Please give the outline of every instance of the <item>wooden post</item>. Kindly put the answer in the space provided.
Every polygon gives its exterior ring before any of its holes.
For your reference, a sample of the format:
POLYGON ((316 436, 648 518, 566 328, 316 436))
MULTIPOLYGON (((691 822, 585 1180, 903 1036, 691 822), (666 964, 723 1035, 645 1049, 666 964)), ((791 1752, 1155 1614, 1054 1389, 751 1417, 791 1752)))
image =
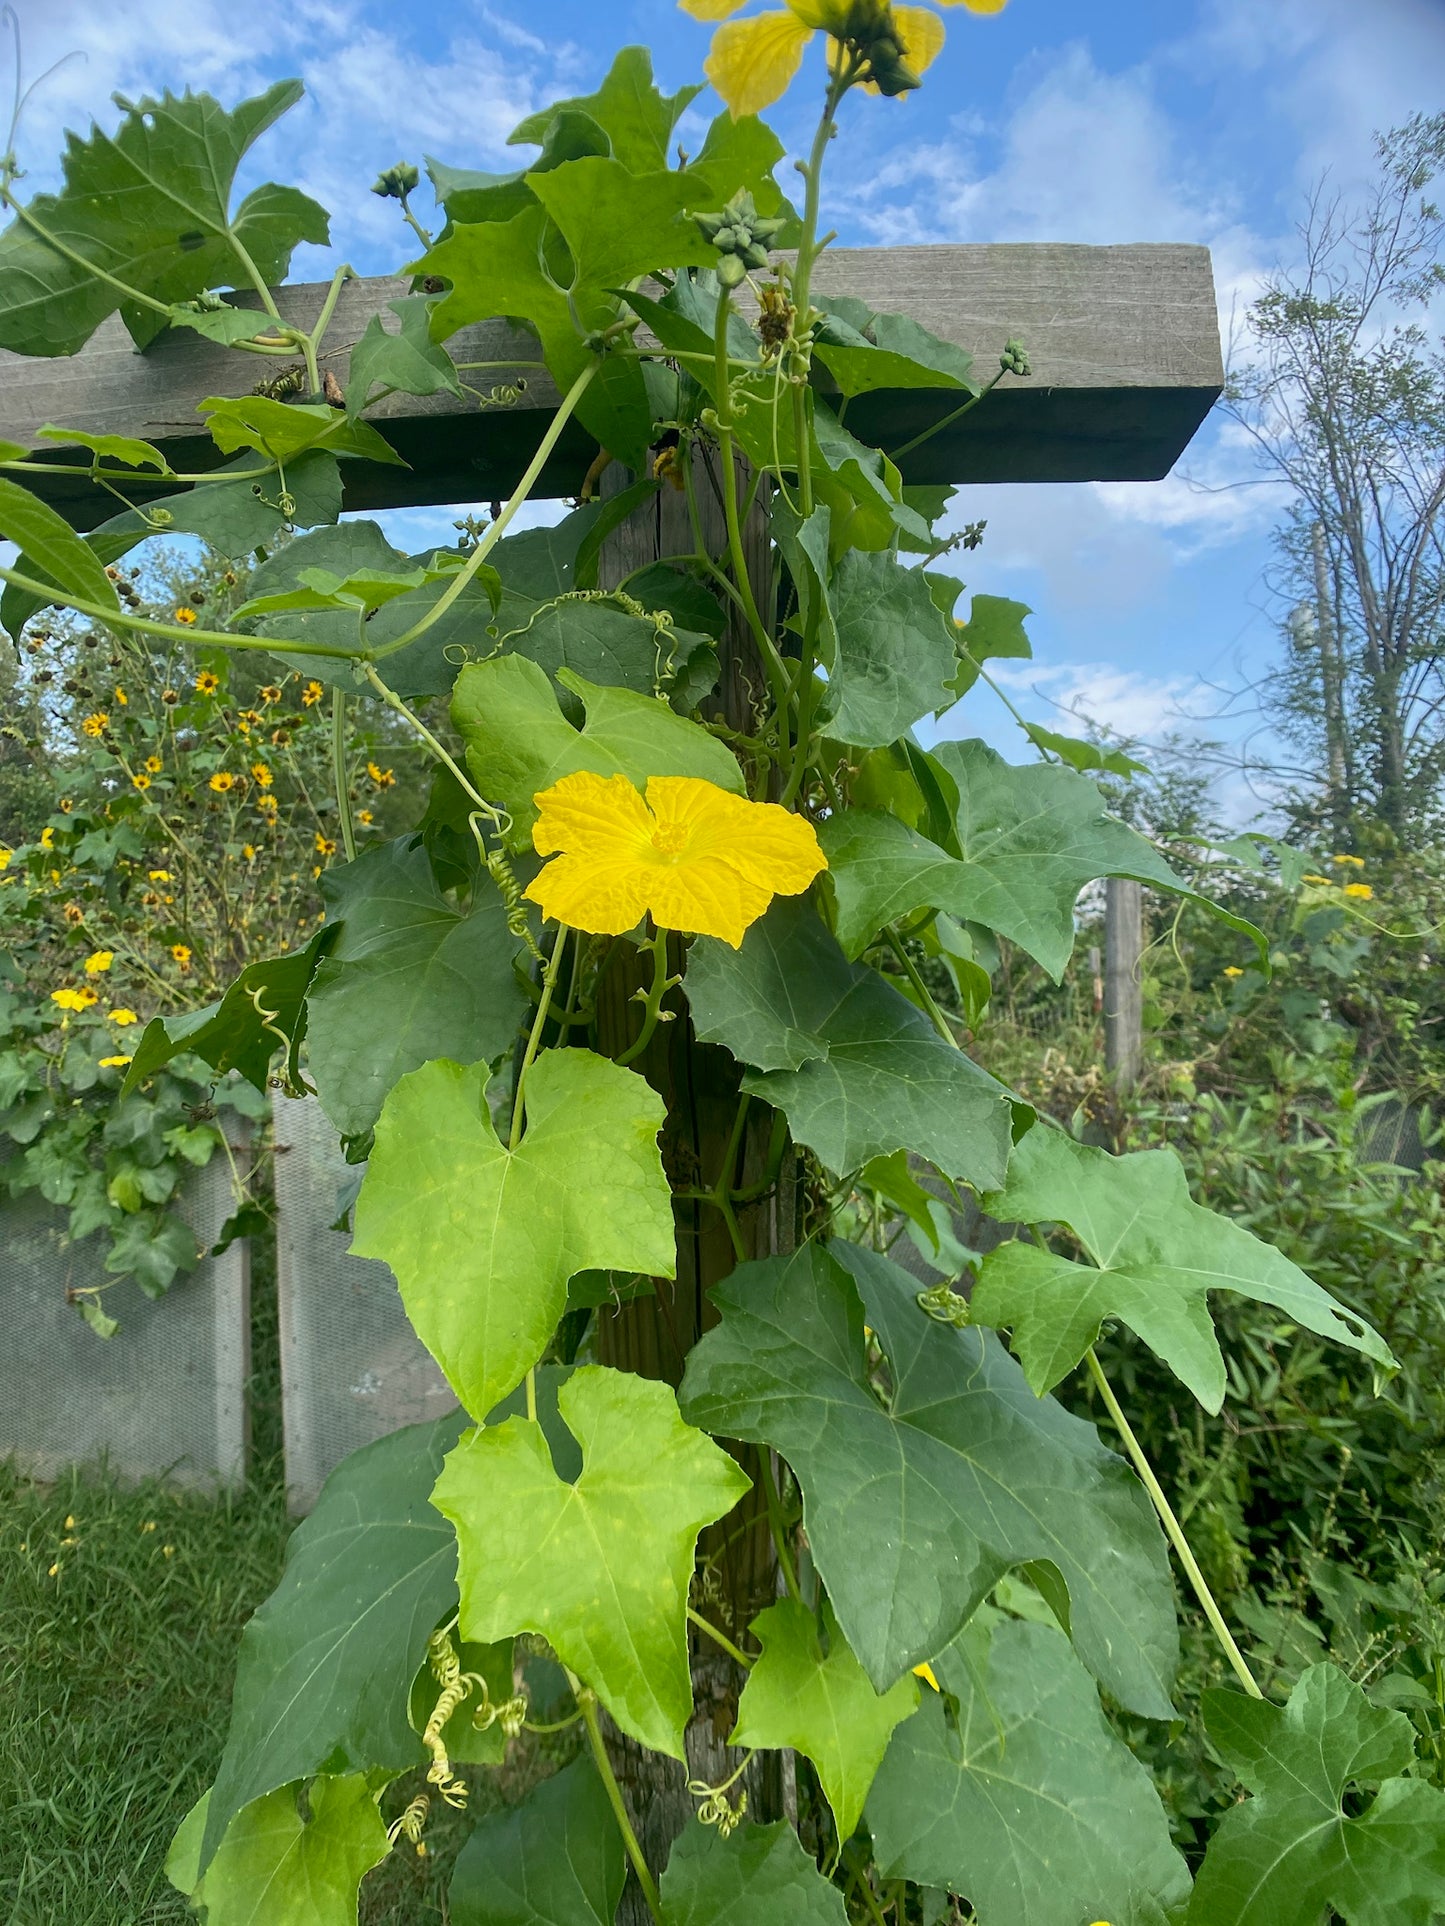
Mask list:
POLYGON ((1104 1014, 1106 1068, 1121 1091, 1135 1086, 1142 1066, 1142 987, 1140 973, 1143 945, 1142 886, 1136 881, 1111 877, 1106 884, 1106 920, 1104 1014))

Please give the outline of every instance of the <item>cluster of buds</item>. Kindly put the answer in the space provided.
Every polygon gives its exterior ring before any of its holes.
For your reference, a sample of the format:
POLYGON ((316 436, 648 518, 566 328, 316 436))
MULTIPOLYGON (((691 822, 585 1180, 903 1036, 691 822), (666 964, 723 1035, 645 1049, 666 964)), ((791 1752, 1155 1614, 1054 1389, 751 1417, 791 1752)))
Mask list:
POLYGON ((1001 371, 1025 378, 1031 375, 1031 366, 1027 352, 1023 344, 1016 339, 1010 339, 1006 343, 1000 358, 1001 371))
POLYGON ((826 17, 819 22, 830 35, 844 43, 853 63, 851 71, 856 82, 871 84, 886 97, 897 97, 921 86, 919 74, 908 64, 908 50, 901 25, 889 0, 828 0, 820 10, 826 17))
POLYGON ((717 249, 720 257, 718 267, 719 278, 726 288, 737 288, 750 270, 765 270, 769 264, 768 247, 785 224, 783 217, 765 217, 758 214, 751 192, 739 190, 720 212, 694 214, 694 220, 703 237, 717 249))
POLYGON ((381 198, 393 198, 404 202, 409 194, 417 188, 420 177, 418 168, 412 163, 398 162, 381 173, 370 190, 381 198))

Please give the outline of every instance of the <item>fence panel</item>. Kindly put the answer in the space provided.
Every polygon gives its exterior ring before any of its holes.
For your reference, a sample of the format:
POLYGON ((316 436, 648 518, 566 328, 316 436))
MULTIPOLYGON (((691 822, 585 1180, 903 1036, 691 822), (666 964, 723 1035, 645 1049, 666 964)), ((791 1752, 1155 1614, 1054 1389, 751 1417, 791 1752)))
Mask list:
POLYGON ((296 1515, 310 1510, 328 1473, 352 1450, 404 1425, 429 1421, 454 1407, 455 1396, 407 1321, 394 1277, 386 1264, 349 1255, 350 1232, 334 1228, 361 1174, 342 1160, 335 1132, 314 1098, 288 1099, 276 1093, 273 1099, 276 1153, 277 1266, 288 1503, 296 1515))
MULTIPOLYGON (((0 1454, 32 1478, 53 1479, 75 1465, 101 1462, 127 1482, 155 1476, 204 1492, 243 1484, 248 1440, 246 1388, 250 1367, 249 1260, 246 1242, 238 1239, 221 1257, 207 1257, 159 1299, 149 1300, 133 1284, 116 1285, 109 1305, 122 1324, 109 1342, 96 1338, 67 1300, 67 1288, 104 1282, 104 1244, 96 1235, 71 1243, 65 1236, 67 1214, 32 1193, 0 1210, 0 1454)), ((227 1159, 219 1154, 189 1181, 180 1206, 204 1249, 213 1244, 233 1206, 227 1159)))

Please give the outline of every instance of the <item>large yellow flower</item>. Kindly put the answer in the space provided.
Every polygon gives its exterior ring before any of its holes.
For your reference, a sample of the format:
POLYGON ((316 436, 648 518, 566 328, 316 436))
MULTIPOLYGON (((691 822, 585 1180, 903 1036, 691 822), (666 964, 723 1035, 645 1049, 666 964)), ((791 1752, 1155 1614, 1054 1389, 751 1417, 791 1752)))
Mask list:
MULTIPOLYGON (((768 11, 737 22, 731 19, 746 0, 678 0, 683 9, 702 21, 723 21, 716 34, 703 69, 735 119, 760 112, 781 97, 798 70, 806 46, 817 30, 858 47, 891 42, 897 59, 915 76, 920 75, 940 53, 946 35, 941 21, 929 8, 888 4, 888 0, 787 0, 786 12, 768 11)), ((976 14, 999 13, 1007 0, 936 0, 941 5, 962 4, 976 14)), ((890 84, 885 91, 900 91, 890 84)))
POLYGON ((778 805, 750 802, 697 778, 652 777, 643 796, 627 777, 578 772, 535 796, 540 813, 532 834, 537 852, 557 859, 545 866, 525 892, 548 917, 593 933, 618 934, 631 929, 649 912, 658 927, 718 937, 737 949, 748 926, 764 913, 773 896, 801 894, 827 865, 810 822, 778 805))

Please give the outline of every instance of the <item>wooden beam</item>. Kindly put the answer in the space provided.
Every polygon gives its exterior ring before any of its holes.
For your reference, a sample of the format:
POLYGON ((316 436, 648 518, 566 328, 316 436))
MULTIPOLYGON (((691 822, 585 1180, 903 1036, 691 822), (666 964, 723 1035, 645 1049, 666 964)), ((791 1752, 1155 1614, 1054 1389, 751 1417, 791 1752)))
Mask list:
MULTIPOLYGON (((1008 378, 976 411, 926 442, 901 463, 907 481, 955 483, 1157 479, 1167 473, 1221 391, 1223 376, 1210 256, 1202 247, 1167 244, 1091 247, 1058 243, 828 250, 814 272, 819 291, 853 295, 875 310, 905 313, 970 352, 982 377, 992 375, 1005 340, 1019 338, 1032 358, 1032 378, 1008 378)), ((47 422, 155 441, 179 472, 202 470, 219 460, 194 411, 199 400, 276 371, 277 363, 239 357, 187 331, 170 332, 139 356, 114 317, 77 357, 45 361, 0 351, 0 436, 26 443, 47 422)), ((479 406, 474 398, 392 396, 372 414, 410 468, 344 461, 347 509, 488 501, 508 494, 535 448, 558 397, 546 375, 531 372, 525 394, 512 406, 479 406)), ((851 403, 847 424, 871 444, 899 447, 952 412, 958 397, 945 391, 884 392, 851 403)), ((342 291, 325 362, 345 381, 346 353, 372 316, 408 289, 404 280, 358 280, 342 291)), ((457 361, 536 360, 532 339, 501 321, 463 329, 449 344, 457 361)), ((114 512, 113 501, 80 477, 31 483, 80 528, 114 512)), ((557 496, 575 494, 596 448, 579 429, 564 436, 537 492, 557 496)), ((280 289, 282 313, 309 324, 325 292, 319 283, 280 289)), ((507 379, 500 370, 469 376, 484 393, 507 379)))

